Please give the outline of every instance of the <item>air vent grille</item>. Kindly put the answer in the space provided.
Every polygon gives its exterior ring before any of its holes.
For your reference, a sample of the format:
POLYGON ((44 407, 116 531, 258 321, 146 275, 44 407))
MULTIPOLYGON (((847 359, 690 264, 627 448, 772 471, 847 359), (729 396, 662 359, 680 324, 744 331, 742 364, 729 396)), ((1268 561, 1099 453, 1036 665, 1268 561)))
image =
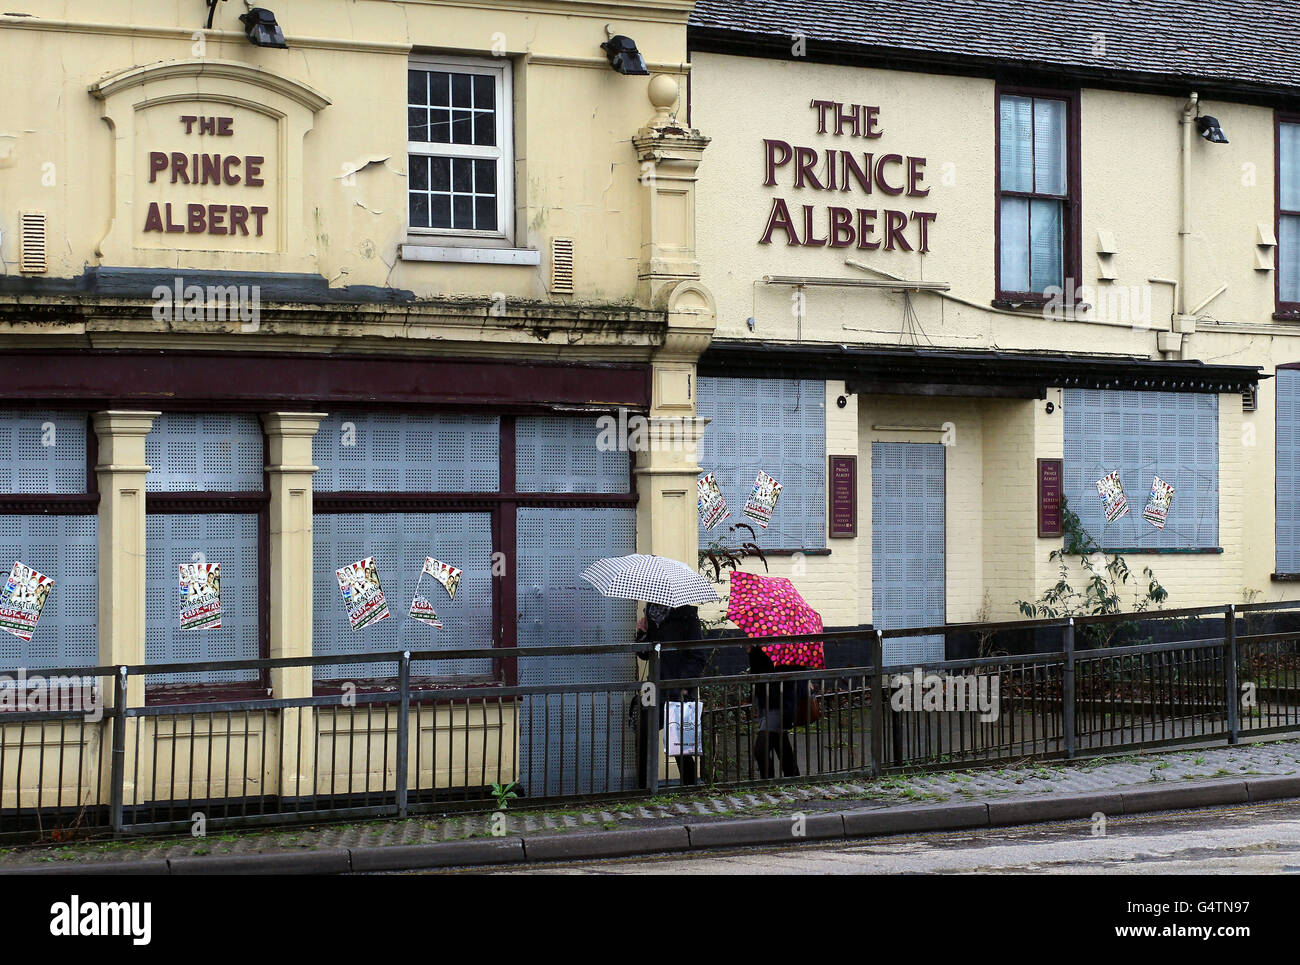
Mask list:
POLYGON ((24 273, 43 273, 47 271, 46 218, 45 213, 23 212, 20 216, 20 271, 24 273))
POLYGON ((556 238, 552 240, 551 263, 551 292, 557 294, 572 294, 574 290, 574 240, 565 238, 556 238))
POLYGON ((1257 394, 1258 390, 1257 386, 1248 386, 1242 390, 1242 404, 1243 412, 1254 412, 1257 408, 1257 394))

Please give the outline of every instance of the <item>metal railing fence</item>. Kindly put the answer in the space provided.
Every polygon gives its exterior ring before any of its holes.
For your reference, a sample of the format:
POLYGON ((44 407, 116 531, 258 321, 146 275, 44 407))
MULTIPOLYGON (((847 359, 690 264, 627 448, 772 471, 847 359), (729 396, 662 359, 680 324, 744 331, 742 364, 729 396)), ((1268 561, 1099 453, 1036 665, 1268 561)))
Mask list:
POLYGON ((41 671, 0 702, 0 832, 38 833, 57 840, 99 828, 121 833, 332 820, 654 795, 668 787, 738 788, 767 782, 1082 756, 1136 748, 1300 730, 1300 631, 1251 632, 1268 612, 1298 609, 1300 602, 1049 620, 766 637, 763 644, 821 639, 827 651, 868 656, 857 665, 665 679, 660 670, 664 651, 701 648, 717 652, 758 641, 729 637, 656 646, 643 664, 633 660, 646 644, 411 651, 41 671), (259 669, 273 673, 363 661, 392 664, 392 677, 359 681, 313 695, 150 704, 140 699, 146 674, 259 669), (627 656, 627 677, 586 681, 575 671, 547 684, 479 684, 437 677, 444 661, 481 657, 518 661, 588 656, 627 656), (1060 643, 1048 652, 886 665, 886 646, 929 635, 978 634, 985 643, 1001 632, 1030 632, 1060 643), (1108 625, 1141 619, 1189 629, 1190 639, 1079 649, 1078 639, 1096 639, 1108 625), (102 699, 92 713, 65 691, 36 700, 32 680, 95 680, 89 691, 102 699), (682 718, 697 725, 695 735, 679 735, 682 718), (1205 636, 1207 616, 1220 631, 1205 636))

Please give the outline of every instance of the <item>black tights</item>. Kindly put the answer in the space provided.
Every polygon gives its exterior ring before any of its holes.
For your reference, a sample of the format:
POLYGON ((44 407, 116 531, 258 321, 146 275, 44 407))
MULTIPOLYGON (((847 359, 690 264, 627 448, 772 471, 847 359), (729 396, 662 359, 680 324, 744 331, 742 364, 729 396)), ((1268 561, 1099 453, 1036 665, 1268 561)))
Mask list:
POLYGON ((788 732, 784 731, 779 732, 760 731, 753 746, 753 753, 760 777, 769 779, 775 776, 772 758, 776 756, 780 759, 782 777, 798 777, 799 773, 796 753, 788 732))

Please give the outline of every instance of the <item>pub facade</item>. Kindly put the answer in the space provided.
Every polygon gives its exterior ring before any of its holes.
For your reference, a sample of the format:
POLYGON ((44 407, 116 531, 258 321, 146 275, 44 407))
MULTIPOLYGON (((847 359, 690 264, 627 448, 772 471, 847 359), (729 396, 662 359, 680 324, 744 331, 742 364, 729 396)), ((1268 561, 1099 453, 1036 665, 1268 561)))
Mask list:
MULTIPOLYGON (((1063 544, 1061 498, 1098 546, 1123 552, 1135 574, 1150 565, 1175 608, 1294 597, 1297 565, 1295 428, 1300 241, 1297 219, 1300 73, 1276 52, 1290 26, 1205 15, 1171 46, 1149 4, 1077 12, 1046 4, 869 5, 872 16, 849 16, 825 6, 700 0, 691 20, 690 122, 714 138, 700 175, 700 277, 716 299, 718 327, 700 365, 700 415, 712 420, 699 452, 701 472, 713 472, 725 499, 742 505, 760 470, 784 485, 771 527, 754 529, 772 572, 793 577, 829 625, 891 628, 1019 618, 1018 601, 1034 601, 1060 578, 1049 553, 1063 544)), ((942 659, 943 636, 894 643, 887 660, 942 659)), ((726 537, 728 521, 700 534, 702 542, 726 537)))
MULTIPOLYGON (((693 231, 694 176, 708 140, 677 120, 685 79, 687 2, 480 4, 282 1, 256 15, 217 0, 121 4, 37 1, 0 19, 7 104, 0 134, 0 370, 1 554, 46 588, 34 632, 0 634, 0 670, 33 673, 63 668, 631 641, 634 605, 601 597, 578 578, 593 559, 639 551, 693 559, 696 466, 683 447, 638 451, 597 443, 601 416, 615 414, 692 427, 694 364, 712 329, 711 303, 697 280, 693 231)), ((188 796, 224 792, 192 776, 261 746, 269 785, 302 778, 312 755, 340 753, 339 782, 382 765, 350 737, 356 721, 297 708, 225 720, 225 742, 168 741, 147 717, 128 736, 128 786, 189 769, 188 796)), ((469 718, 466 706, 426 701, 414 711, 415 785, 482 783, 467 762, 493 760, 503 783, 560 756, 529 720, 528 702, 506 701, 490 721, 469 718)), ((362 660, 288 668, 131 675, 129 707, 258 698, 299 699, 393 687, 396 663, 362 660)), ((566 664, 478 657, 413 663, 413 687, 556 682, 573 673, 634 680, 633 660, 576 659, 566 664)), ((41 767, 46 784, 93 785, 76 747, 34 757, 30 745, 23 768, 41 767)), ((0 753, 12 769, 36 736, 13 726, 0 753)))

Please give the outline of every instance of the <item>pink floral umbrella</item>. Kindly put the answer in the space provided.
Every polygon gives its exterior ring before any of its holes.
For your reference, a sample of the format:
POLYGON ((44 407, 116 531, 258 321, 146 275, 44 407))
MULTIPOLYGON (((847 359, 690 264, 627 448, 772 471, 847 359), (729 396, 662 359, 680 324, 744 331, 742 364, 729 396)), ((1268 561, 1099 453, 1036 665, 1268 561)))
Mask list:
MULTIPOLYGON (((760 576, 743 572, 733 572, 730 577, 731 588, 726 616, 749 636, 756 637, 819 633, 824 631, 823 619, 803 598, 789 579, 760 576)), ((825 668, 824 651, 821 641, 773 644, 763 647, 775 666, 794 665, 815 669, 825 668)))

